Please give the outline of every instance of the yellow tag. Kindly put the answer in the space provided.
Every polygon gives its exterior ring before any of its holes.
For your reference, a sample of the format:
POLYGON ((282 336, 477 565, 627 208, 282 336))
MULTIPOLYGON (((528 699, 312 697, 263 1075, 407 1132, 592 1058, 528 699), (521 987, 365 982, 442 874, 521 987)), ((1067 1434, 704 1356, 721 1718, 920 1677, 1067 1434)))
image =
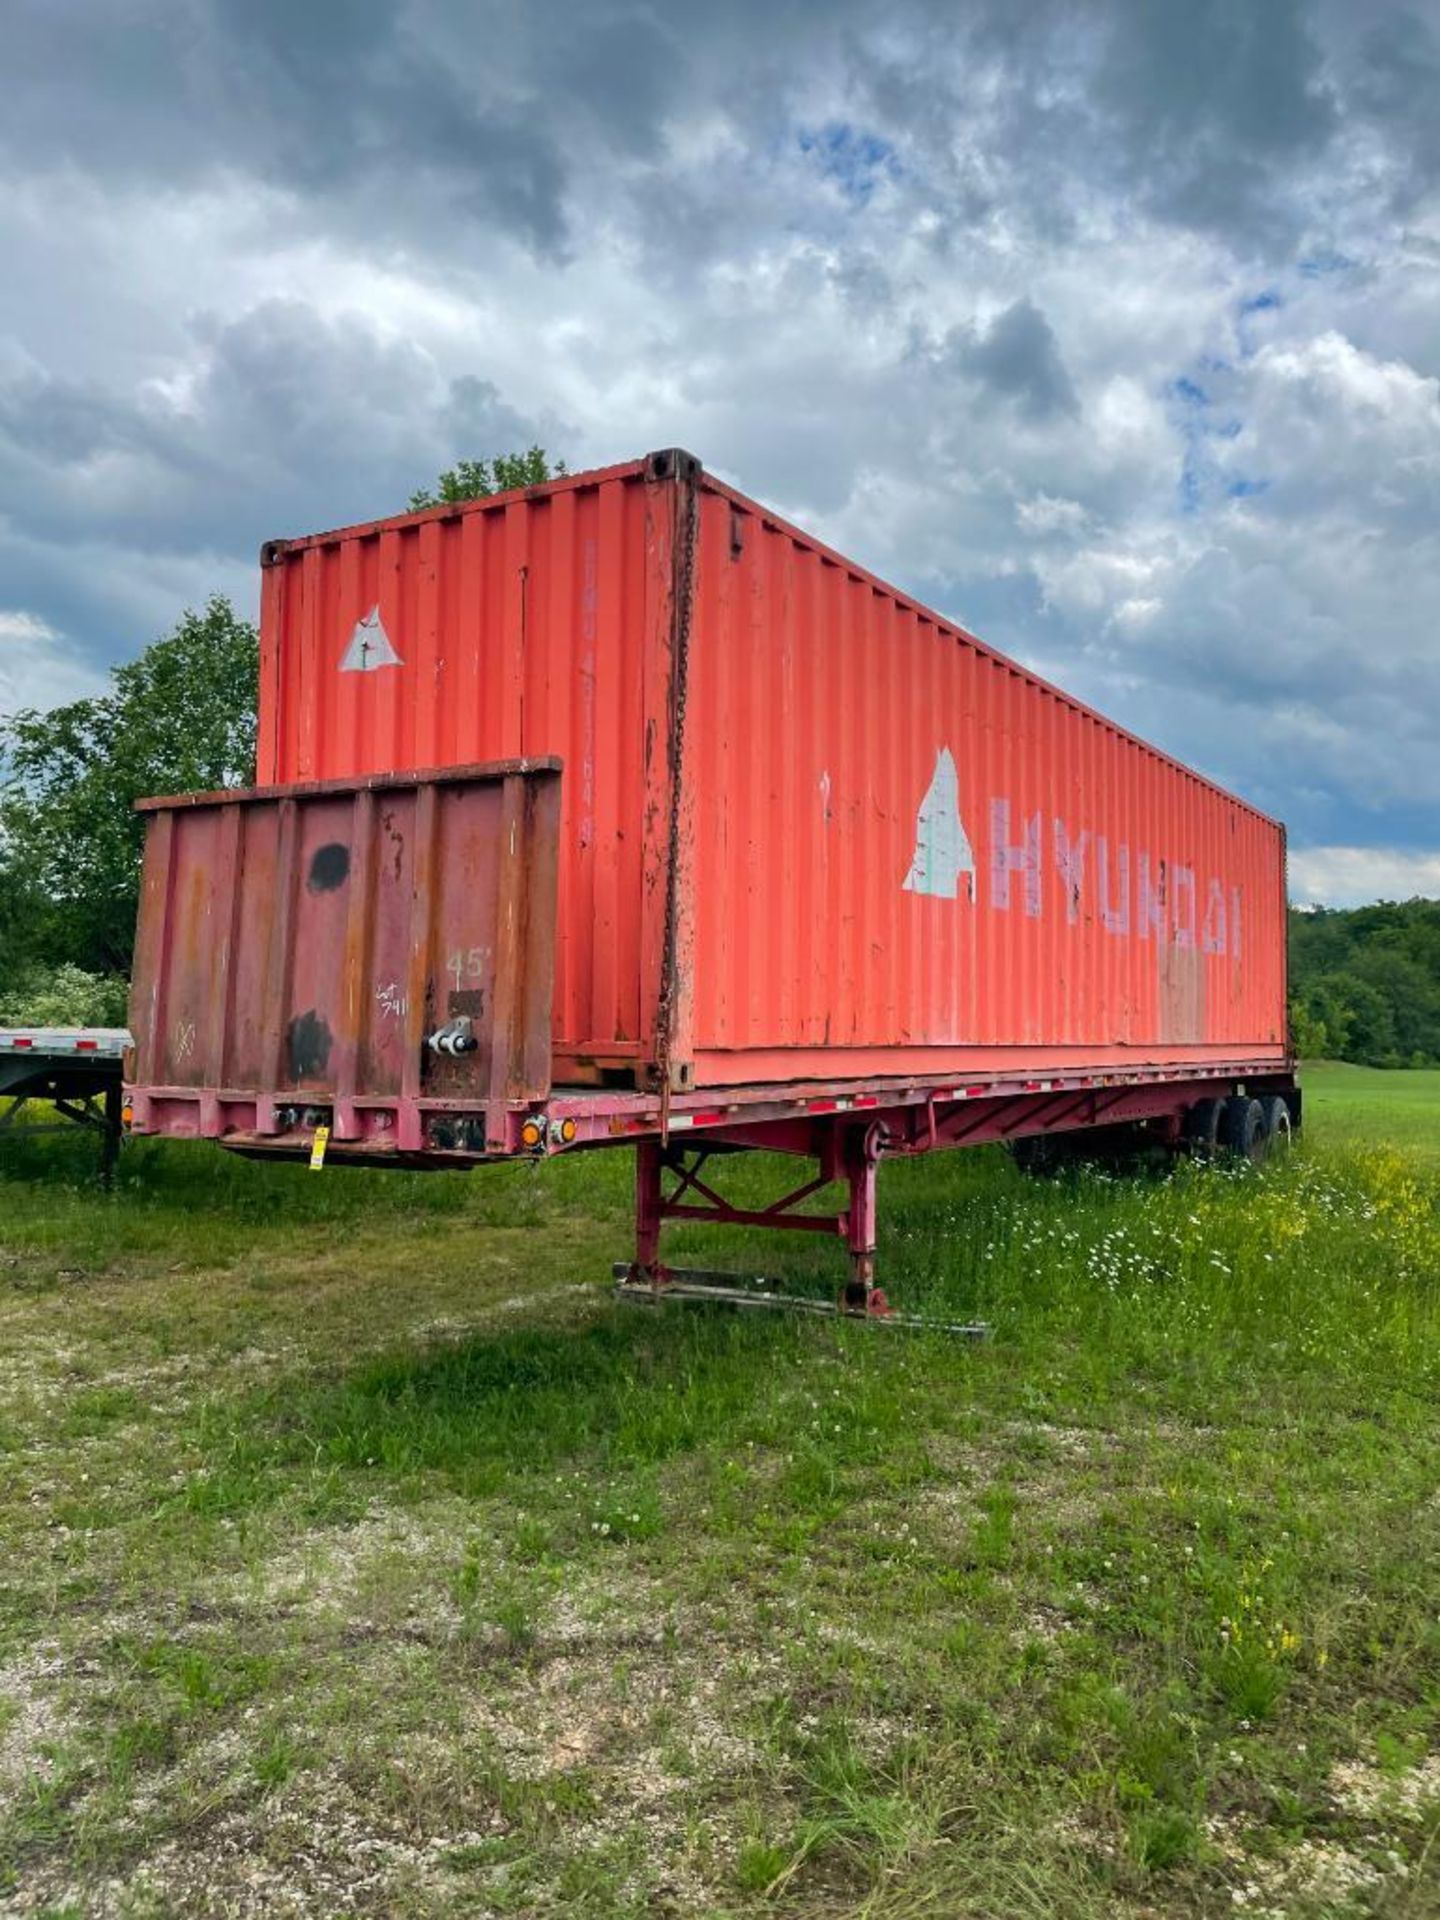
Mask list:
POLYGON ((322 1170, 330 1134, 330 1126, 322 1124, 316 1127, 313 1138, 309 1164, 310 1170, 317 1171, 322 1170))

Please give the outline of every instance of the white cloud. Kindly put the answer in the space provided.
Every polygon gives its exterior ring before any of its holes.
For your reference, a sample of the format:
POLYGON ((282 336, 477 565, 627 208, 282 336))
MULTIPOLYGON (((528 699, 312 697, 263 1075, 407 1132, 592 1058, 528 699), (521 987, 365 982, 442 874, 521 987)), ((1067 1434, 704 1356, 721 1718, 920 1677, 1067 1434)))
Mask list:
POLYGON ((46 708, 93 695, 100 690, 104 676, 78 657, 63 637, 41 617, 24 609, 0 609, 0 717, 24 708, 46 708))
POLYGON ((1293 905, 1354 906, 1378 901, 1440 896, 1440 849, 1429 852, 1379 848, 1336 846, 1291 850, 1289 857, 1289 885, 1293 905))

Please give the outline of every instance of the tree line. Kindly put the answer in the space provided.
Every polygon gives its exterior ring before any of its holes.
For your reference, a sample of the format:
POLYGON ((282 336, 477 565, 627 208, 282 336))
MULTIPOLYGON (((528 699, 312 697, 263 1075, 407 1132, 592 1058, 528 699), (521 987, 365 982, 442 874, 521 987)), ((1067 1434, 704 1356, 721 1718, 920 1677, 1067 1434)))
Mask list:
POLYGON ((1298 1051, 1305 1057, 1326 1057, 1383 1067, 1440 1065, 1440 900, 1416 898, 1405 902, 1375 904, 1347 910, 1319 909, 1289 913, 1290 996, 1292 1029, 1298 1051))

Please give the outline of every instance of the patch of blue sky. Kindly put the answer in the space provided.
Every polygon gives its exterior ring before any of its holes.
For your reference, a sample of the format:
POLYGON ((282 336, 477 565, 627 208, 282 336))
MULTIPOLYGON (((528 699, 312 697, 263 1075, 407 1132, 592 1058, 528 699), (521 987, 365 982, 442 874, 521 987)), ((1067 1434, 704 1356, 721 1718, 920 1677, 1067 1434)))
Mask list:
POLYGON ((824 177, 834 182, 853 205, 866 206, 882 180, 896 178, 901 170, 894 145, 878 135, 846 122, 830 122, 820 127, 800 130, 797 139, 801 151, 815 159, 824 177))
POLYGON ((1242 499, 1254 497, 1267 491, 1271 483, 1268 479, 1254 479, 1239 477, 1228 482, 1225 489, 1227 496, 1232 499, 1242 499))
POLYGON ((1257 341, 1251 325, 1262 316, 1278 312, 1285 303, 1280 293, 1271 286, 1240 300, 1237 309, 1236 331, 1240 357, 1247 360, 1256 350, 1257 341))
POLYGON ((1206 464, 1193 447, 1188 447, 1183 458, 1179 483, 1179 506, 1182 514, 1188 516, 1198 513, 1203 503, 1206 489, 1204 468, 1206 464))
MULTIPOLYGON (((1212 450, 1214 442, 1236 440, 1244 423, 1227 408, 1222 411, 1210 388, 1188 373, 1174 378, 1165 390, 1175 409, 1174 420, 1183 444, 1177 498, 1178 511, 1186 517, 1198 514, 1209 504, 1223 497, 1239 498, 1262 490, 1269 482, 1240 481, 1232 491, 1212 450)), ((1194 370, 1202 376, 1223 376, 1231 370, 1222 360, 1207 360, 1194 370)))
POLYGON ((1353 270, 1359 263, 1354 259, 1335 250, 1322 249, 1297 261, 1297 270, 1302 276, 1312 279, 1353 270))
POLYGON ((1183 375, 1170 382, 1169 393, 1187 409, 1203 409, 1209 405, 1209 395, 1198 383, 1183 375))

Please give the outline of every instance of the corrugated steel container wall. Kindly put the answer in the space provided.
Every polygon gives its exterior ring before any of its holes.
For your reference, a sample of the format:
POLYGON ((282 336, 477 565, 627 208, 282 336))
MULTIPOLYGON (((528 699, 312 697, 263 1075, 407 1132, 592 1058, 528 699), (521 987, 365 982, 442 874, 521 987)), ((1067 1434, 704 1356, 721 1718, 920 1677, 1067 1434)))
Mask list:
POLYGON ((560 778, 554 761, 453 769, 427 780, 381 779, 361 785, 269 788, 150 802, 131 1013, 136 1042, 135 1083, 145 1088, 242 1089, 335 1101, 337 1138, 359 1134, 346 1102, 404 1095, 503 1101, 544 1095, 550 1084, 550 1010, 560 778), (462 1017, 468 1024, 470 1050, 451 1056, 426 1046, 426 1036, 462 1017))
POLYGON ((1082 707, 708 477, 702 484, 700 558, 689 650, 684 793, 686 893, 681 979, 690 986, 678 1055, 694 1055, 697 1083, 952 1070, 1083 1060, 1101 1064, 1285 1057, 1284 832, 1272 821, 1082 707))
POLYGON ((270 782, 403 770, 524 753, 563 761, 554 1031, 556 1081, 643 1072, 657 1056, 656 1021, 669 1011, 672 1059, 702 1085, 791 1078, 949 1073, 1088 1061, 1098 1066, 1284 1058, 1284 842, 1280 827, 1044 684, 708 475, 698 481, 699 536, 687 638, 676 610, 690 488, 673 456, 657 457, 482 503, 275 546, 264 576, 260 780, 270 782), (673 992, 662 994, 675 728, 683 712, 673 992), (366 617, 377 619, 397 663, 362 672, 341 669, 366 617))
POLYGON ((554 1031, 558 1078, 633 1068, 652 1048, 661 965, 669 810, 667 744, 675 486, 640 462, 443 512, 271 545, 265 552, 258 780, 263 784, 419 769, 520 756, 558 755, 563 767, 554 1031), (397 657, 360 672, 349 651, 360 623, 379 616, 373 644, 397 657))

